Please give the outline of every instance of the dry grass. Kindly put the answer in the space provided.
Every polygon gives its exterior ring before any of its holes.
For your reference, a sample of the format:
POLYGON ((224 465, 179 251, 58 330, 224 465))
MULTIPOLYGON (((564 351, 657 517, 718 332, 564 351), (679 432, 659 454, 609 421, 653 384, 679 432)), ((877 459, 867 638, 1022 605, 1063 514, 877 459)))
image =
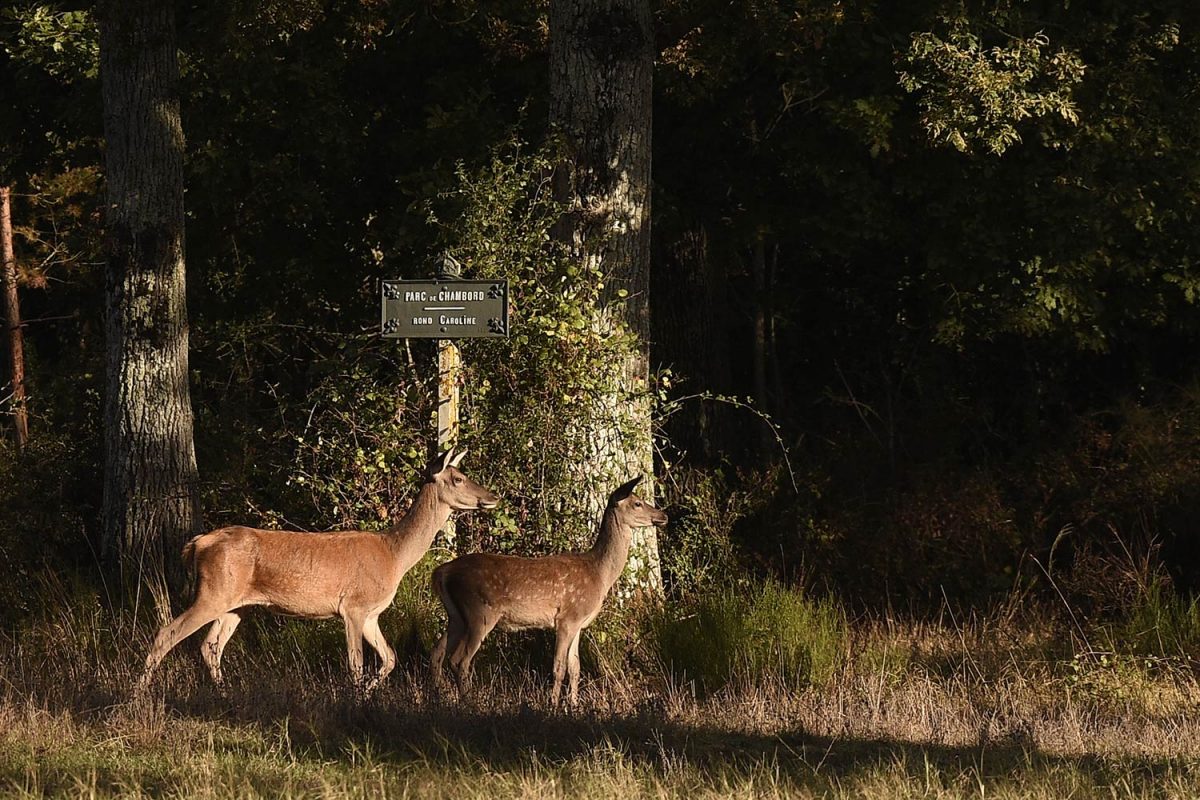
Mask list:
POLYGON ((475 695, 460 702, 430 694, 420 660, 396 672, 380 692, 365 702, 352 695, 342 676, 340 635, 335 626, 249 625, 243 640, 231 645, 226 696, 209 687, 192 643, 173 653, 150 695, 132 700, 127 691, 148 641, 149 626, 109 620, 99 610, 75 611, 0 644, 0 796, 231 797, 553 797, 565 796, 894 798, 899 797, 1200 797, 1200 687, 1186 665, 1075 655, 1052 625, 858 623, 847 640, 848 658, 825 687, 791 691, 786 681, 742 682, 702 697, 661 670, 592 669, 577 713, 548 709, 546 675, 493 658, 475 695))

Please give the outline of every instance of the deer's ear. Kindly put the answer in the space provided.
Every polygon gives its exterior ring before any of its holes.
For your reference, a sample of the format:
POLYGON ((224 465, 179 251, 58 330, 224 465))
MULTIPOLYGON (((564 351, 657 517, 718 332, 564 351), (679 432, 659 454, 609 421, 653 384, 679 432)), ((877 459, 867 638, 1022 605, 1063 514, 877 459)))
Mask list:
POLYGON ((465 456, 468 450, 464 449, 456 454, 449 462, 449 465, 453 467, 458 468, 461 462, 465 456))
POLYGON ((641 481, 644 476, 640 476, 622 485, 613 492, 612 499, 615 503, 630 496, 633 492, 635 488, 641 481))
POLYGON ((450 464, 453 453, 453 447, 443 453, 433 458, 426 466, 426 472, 429 477, 433 477, 441 472, 450 464))

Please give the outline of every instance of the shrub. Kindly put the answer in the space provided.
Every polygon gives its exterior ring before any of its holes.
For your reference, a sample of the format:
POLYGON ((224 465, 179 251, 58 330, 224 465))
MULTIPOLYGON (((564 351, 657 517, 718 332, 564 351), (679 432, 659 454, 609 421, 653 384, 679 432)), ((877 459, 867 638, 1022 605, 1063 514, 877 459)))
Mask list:
POLYGON ((733 536, 735 525, 765 504, 778 481, 777 470, 738 475, 732 480, 721 470, 676 469, 665 483, 665 505, 671 520, 669 529, 660 537, 661 561, 667 587, 673 596, 683 599, 721 587, 731 588, 737 580, 747 580, 733 536))
POLYGON ((828 684, 845 659, 849 627, 842 609, 830 600, 808 598, 802 592, 769 582, 744 591, 724 590, 698 598, 680 614, 663 612, 651 623, 658 658, 674 678, 695 683, 700 690, 713 692, 740 680, 750 682, 776 682, 794 688, 828 684))
POLYGON ((357 338, 341 341, 339 359, 303 404, 309 409, 303 430, 293 434, 295 453, 288 476, 288 491, 282 495, 286 505, 301 512, 299 516, 311 527, 359 527, 368 529, 385 528, 402 517, 412 499, 427 459, 429 434, 420 425, 435 406, 428 382, 422 382, 390 343, 357 338))

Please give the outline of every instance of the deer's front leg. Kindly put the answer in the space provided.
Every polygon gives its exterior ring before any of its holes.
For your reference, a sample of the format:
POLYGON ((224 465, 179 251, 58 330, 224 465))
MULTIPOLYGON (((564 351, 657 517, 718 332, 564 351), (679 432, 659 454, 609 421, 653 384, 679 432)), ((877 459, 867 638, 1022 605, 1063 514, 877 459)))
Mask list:
POLYGON ((552 706, 557 709, 563 680, 567 672, 572 633, 566 626, 560 623, 556 629, 556 642, 553 668, 554 676, 551 697, 552 706))
POLYGON ((362 687, 363 679, 363 620, 348 614, 343 616, 345 627, 349 669, 354 686, 357 690, 362 687))
POLYGON ((582 633, 582 628, 573 635, 569 646, 567 666, 569 681, 569 702, 573 708, 578 706, 578 694, 580 671, 579 646, 582 633))

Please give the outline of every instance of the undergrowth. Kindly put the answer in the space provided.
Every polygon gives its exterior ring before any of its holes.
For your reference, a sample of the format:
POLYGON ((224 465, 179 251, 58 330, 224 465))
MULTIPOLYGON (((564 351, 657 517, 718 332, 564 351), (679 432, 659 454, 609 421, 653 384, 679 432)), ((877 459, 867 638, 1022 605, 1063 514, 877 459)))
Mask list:
POLYGON ((703 690, 714 691, 737 681, 754 684, 775 680, 790 688, 828 685, 846 656, 848 630, 844 612, 830 600, 808 598, 802 593, 771 582, 739 591, 730 589, 699 598, 681 608, 665 611, 651 621, 655 653, 674 680, 693 681, 703 690))

